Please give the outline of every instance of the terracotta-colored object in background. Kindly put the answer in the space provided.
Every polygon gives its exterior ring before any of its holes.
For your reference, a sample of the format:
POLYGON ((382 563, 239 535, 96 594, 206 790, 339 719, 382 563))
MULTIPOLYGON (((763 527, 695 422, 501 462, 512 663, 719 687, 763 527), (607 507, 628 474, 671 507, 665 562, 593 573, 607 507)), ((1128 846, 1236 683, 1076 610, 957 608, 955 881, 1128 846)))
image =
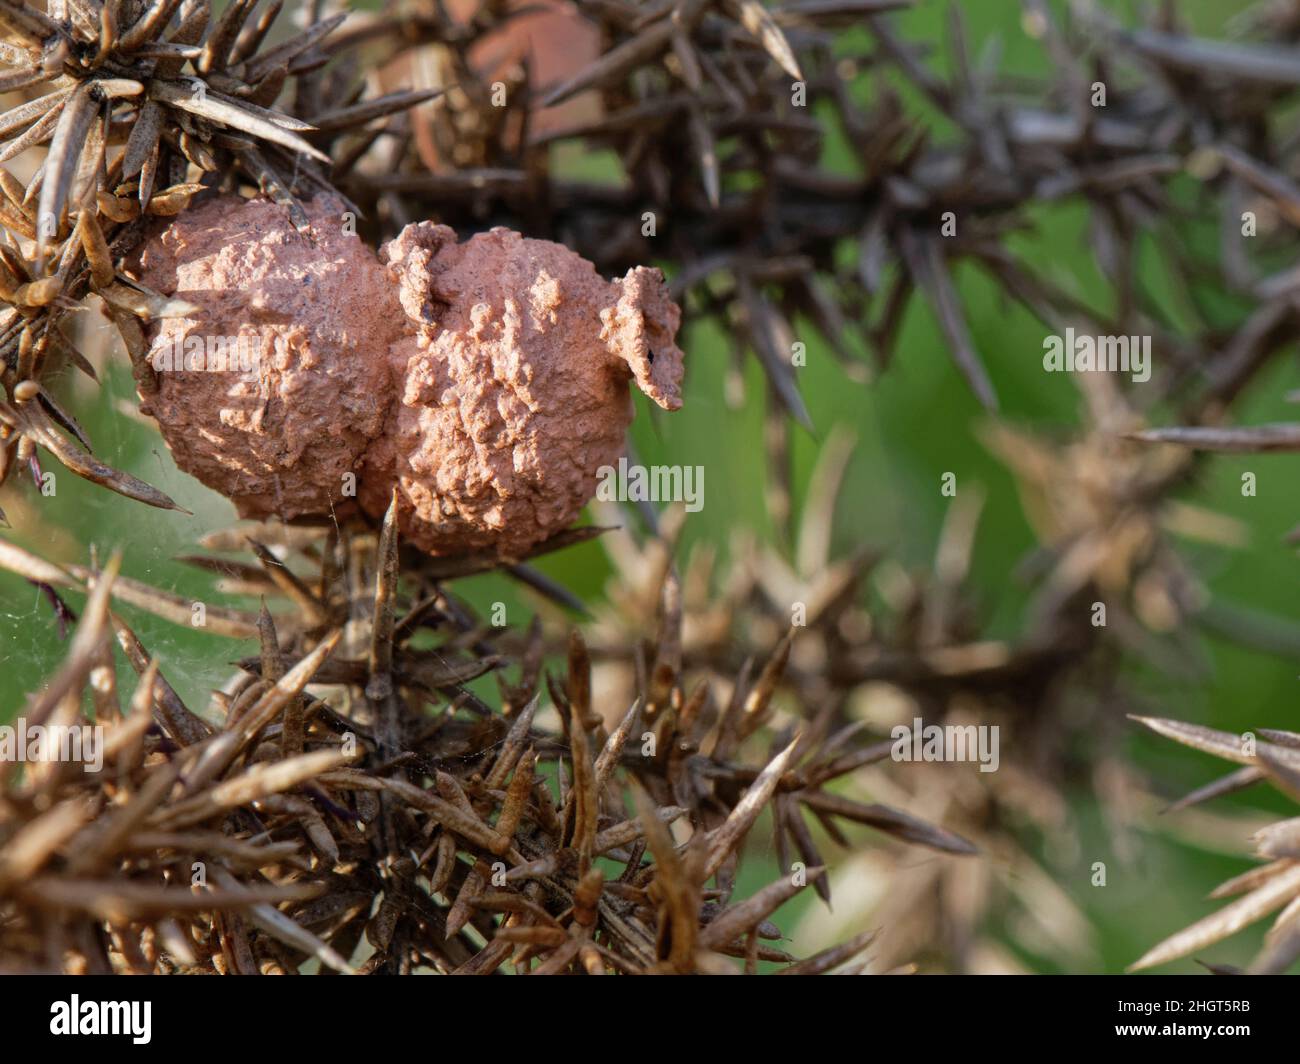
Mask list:
MULTIPOLYGON (((507 7, 517 12, 501 29, 487 34, 470 49, 468 60, 487 80, 505 73, 510 67, 526 61, 529 69, 529 85, 538 93, 567 81, 599 58, 602 50, 600 33, 595 24, 584 17, 576 6, 563 0, 509 0, 507 7)), ((534 134, 551 133, 568 124, 597 117, 601 111, 596 93, 584 93, 561 105, 534 111, 531 121, 534 134)), ((453 17, 467 22, 482 5, 481 0, 453 0, 448 6, 453 17)))
POLYGON ((617 462, 632 415, 629 379, 664 409, 679 408, 683 356, 674 339, 681 318, 658 270, 637 266, 621 280, 605 281, 586 260, 560 245, 497 228, 458 245, 452 229, 426 222, 410 226, 381 249, 382 264, 356 236, 344 232, 342 208, 332 200, 311 203, 311 234, 297 234, 283 209, 267 201, 221 196, 188 212, 146 244, 138 259, 142 283, 202 307, 202 318, 168 318, 153 330, 154 351, 198 337, 252 335, 264 352, 256 373, 189 371, 158 372, 158 390, 141 407, 156 418, 179 466, 234 501, 242 516, 288 518, 346 512, 352 472, 363 507, 376 516, 386 509, 396 484, 404 536, 432 554, 485 550, 515 557, 569 525, 595 492, 599 468, 617 462))
MULTIPOLYGON (((489 145, 499 142, 495 116, 505 114, 490 106, 485 113, 465 96, 463 63, 484 88, 498 81, 514 90, 526 80, 532 102, 528 120, 528 136, 538 137, 597 120, 603 112, 599 92, 584 91, 556 105, 542 108, 539 101, 546 91, 566 81, 596 61, 602 50, 600 29, 573 4, 560 0, 507 0, 503 6, 514 14, 476 36, 469 48, 433 43, 402 51, 375 74, 383 91, 440 88, 447 94, 410 110, 411 132, 419 158, 433 173, 498 164, 488 154, 489 145)), ((452 19, 465 26, 485 7, 483 0, 448 0, 445 6, 452 19)))

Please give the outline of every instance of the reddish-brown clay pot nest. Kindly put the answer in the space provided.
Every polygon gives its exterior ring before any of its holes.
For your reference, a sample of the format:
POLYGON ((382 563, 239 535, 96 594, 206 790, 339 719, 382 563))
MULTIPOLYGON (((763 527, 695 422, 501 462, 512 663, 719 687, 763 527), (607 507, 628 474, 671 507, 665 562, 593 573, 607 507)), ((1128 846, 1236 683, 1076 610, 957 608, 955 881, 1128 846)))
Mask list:
POLYGON ((383 429, 390 404, 383 352, 400 336, 401 309, 384 270, 357 236, 345 234, 339 205, 318 201, 308 205, 311 232, 299 235, 282 208, 268 201, 221 197, 195 207, 146 244, 140 255, 140 279, 145 285, 200 307, 201 317, 163 319, 151 333, 157 392, 142 401, 142 410, 156 419, 180 467, 233 500, 243 516, 281 515, 286 519, 329 512, 351 502, 344 493, 345 474, 355 473, 358 457, 383 429), (255 370, 220 368, 250 358, 255 370))
POLYGON ((594 493, 600 468, 617 462, 632 415, 628 379, 666 410, 679 407, 683 355, 674 340, 681 319, 658 270, 638 267, 621 280, 604 281, 587 261, 563 246, 497 228, 458 244, 453 230, 430 222, 409 226, 375 256, 347 227, 343 204, 324 198, 308 204, 311 229, 299 234, 284 209, 268 201, 222 196, 188 211, 143 246, 136 271, 142 284, 200 307, 196 316, 164 319, 151 333, 158 388, 142 405, 156 420, 180 467, 234 501, 242 517, 298 517, 344 513, 358 501, 370 514, 381 515, 397 486, 405 537, 433 554, 488 550, 515 557, 569 525, 594 493), (211 357, 221 352, 258 355, 251 368, 211 357))

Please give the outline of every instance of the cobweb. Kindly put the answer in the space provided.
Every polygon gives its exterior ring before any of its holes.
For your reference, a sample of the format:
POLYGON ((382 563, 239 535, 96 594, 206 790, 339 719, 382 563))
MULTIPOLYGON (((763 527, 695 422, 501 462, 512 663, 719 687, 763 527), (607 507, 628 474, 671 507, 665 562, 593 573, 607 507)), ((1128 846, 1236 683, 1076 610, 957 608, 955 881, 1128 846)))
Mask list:
MULTIPOLYGON (((2 533, 18 546, 57 564, 103 564, 119 548, 123 554, 122 575, 206 603, 236 604, 214 592, 212 577, 176 561, 179 555, 196 552, 199 535, 235 521, 232 505, 178 470, 154 425, 140 414, 127 359, 112 325, 94 308, 77 315, 78 344, 100 374, 100 387, 70 365, 46 376, 46 383, 61 404, 78 418, 98 458, 161 489, 194 515, 157 510, 79 479, 42 451, 37 456, 41 474, 54 474, 43 493, 29 469, 14 469, 0 499, 11 526, 2 533)), ((0 576, 0 720, 15 716, 32 693, 40 690, 63 661, 72 633, 71 617, 63 624, 48 592, 6 572, 0 576)), ((197 629, 188 629, 118 602, 113 606, 134 630, 186 704, 202 714, 213 689, 221 686, 233 672, 229 663, 246 652, 246 644, 197 629)), ((124 701, 135 688, 135 673, 118 652, 118 689, 124 701)), ((74 590, 59 593, 73 613, 79 616, 85 597, 74 590)))

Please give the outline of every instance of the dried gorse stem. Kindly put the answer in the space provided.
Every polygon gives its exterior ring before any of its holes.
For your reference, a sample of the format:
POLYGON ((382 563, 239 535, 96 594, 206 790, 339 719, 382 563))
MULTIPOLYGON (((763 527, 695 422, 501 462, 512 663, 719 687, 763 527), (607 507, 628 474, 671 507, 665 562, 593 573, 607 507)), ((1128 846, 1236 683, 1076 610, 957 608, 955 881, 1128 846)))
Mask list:
POLYGON ((862 743, 859 727, 835 728, 835 703, 818 711, 786 679, 790 636, 767 659, 742 668, 720 707, 720 685, 680 659, 683 619, 674 567, 660 568, 661 632, 634 655, 635 698, 621 709, 596 703, 590 648, 576 631, 568 636, 564 674, 544 670, 544 631, 534 624, 515 653, 444 586, 475 561, 402 557, 391 511, 378 535, 331 535, 272 526, 208 537, 210 547, 251 546, 257 566, 209 555, 197 560, 253 592, 292 600, 299 608, 284 614, 221 611, 229 636, 258 635, 262 650, 216 698, 217 726, 188 710, 110 603, 117 597, 167 616, 172 604, 158 593, 118 578, 115 566, 70 572, 9 546, 0 563, 52 589, 86 588, 90 595, 63 669, 23 713, 28 724, 86 725, 81 692, 88 686, 105 739, 101 773, 66 764, 10 773, 0 810, 0 952, 8 966, 96 971, 293 972, 314 959, 335 970, 489 973, 510 963, 518 972, 712 972, 769 961, 812 973, 851 963, 872 935, 799 962, 770 941, 782 935, 767 917, 807 885, 830 897, 803 817, 814 816, 843 838, 839 824, 854 823, 954 856, 974 852, 968 841, 896 808, 853 800, 826 788, 887 753, 888 744, 862 743), (775 814, 783 869, 770 885, 741 900, 734 891, 742 845, 764 813, 775 814), (142 677, 125 714, 113 685, 112 635, 142 677), (503 712, 494 712, 466 684, 489 671, 499 679, 503 712))
MULTIPOLYGON (((400 3, 345 23, 308 4, 304 33, 271 48, 264 41, 278 7, 233 2, 214 20, 206 2, 67 0, 44 11, 2 0, 4 89, 31 95, 0 118, 0 161, 46 145, 44 161, 27 185, 3 170, 1 480, 43 448, 75 473, 154 506, 175 507, 166 495, 95 458, 84 432, 41 381, 61 359, 94 373, 58 325, 86 292, 97 292, 139 370, 146 353, 142 320, 190 312, 119 275, 147 217, 175 215, 207 187, 254 185, 287 206, 331 185, 355 202, 372 240, 428 217, 467 231, 496 223, 567 244, 609 275, 660 260, 691 320, 721 322, 738 372, 751 352, 764 368, 772 510, 789 550, 745 546, 720 577, 703 549, 676 567, 676 526, 649 514, 644 533, 604 537, 620 578, 582 639, 562 624, 495 630, 448 589, 459 577, 500 569, 561 611, 582 605, 519 558, 429 558, 401 549, 391 528, 263 529, 211 536, 208 547, 251 556, 193 558, 234 592, 293 604, 276 618, 233 607, 209 610, 212 632, 263 643, 208 714, 190 713, 110 606, 108 596, 177 620, 189 603, 96 566, 58 567, 0 543, 0 562, 41 586, 66 619, 60 588, 90 593, 68 662, 26 716, 77 721, 83 686, 115 744, 116 773, 10 772, 0 825, 4 943, 30 967, 141 970, 296 970, 307 960, 385 970, 714 970, 721 955, 784 960, 765 918, 792 892, 794 855, 819 894, 830 890, 810 822, 837 840, 851 821, 947 852, 966 852, 965 839, 848 792, 888 753, 856 716, 855 700, 872 683, 903 692, 927 720, 994 719, 1018 730, 1006 770, 981 786, 957 772, 909 772, 895 787, 1000 860, 927 862, 889 910, 900 932, 886 963, 933 951, 970 967, 990 911, 1009 899, 1076 946, 1078 914, 1052 894, 1014 819, 1065 832, 1059 781, 1080 733, 1095 743, 1096 775, 1128 776, 1115 754, 1120 654, 1181 670, 1192 655, 1186 624, 1273 648, 1287 635, 1267 620, 1240 626, 1183 559, 1174 535, 1232 541, 1231 523, 1172 497, 1201 467, 1183 444, 1234 451, 1297 450, 1294 426, 1235 429, 1225 424, 1249 385, 1277 363, 1296 327, 1299 142, 1290 110, 1300 78, 1294 6, 1265 4, 1237 22, 1238 41, 1193 38, 1171 1, 1128 29, 1083 2, 1058 21, 1043 0, 1025 0, 1024 25, 1052 58, 1052 78, 1015 78, 972 56, 959 8, 952 9, 949 74, 897 29, 898 0, 576 2, 598 55, 555 85, 537 84, 527 59, 502 73, 470 58, 510 28, 513 6, 487 2, 467 20, 435 2, 400 3), (912 296, 931 307, 956 369, 990 411, 998 396, 959 296, 958 271, 977 270, 1054 332, 1150 336, 1160 357, 1145 389, 1080 375, 1082 428, 1050 439, 997 421, 984 439, 1016 476, 1040 544, 1021 571, 1034 593, 1015 638, 990 638, 967 584, 979 505, 952 507, 931 572, 908 573, 861 545, 845 559, 830 552, 834 489, 794 513, 789 420, 810 424, 788 353, 802 335, 822 337, 853 378, 889 369, 912 296), (1015 238, 1055 204, 1086 207, 1088 242, 1108 287, 1105 306, 1093 306, 1016 256, 1015 238), (746 901, 732 900, 739 844, 768 809, 781 877, 746 901), (132 713, 117 712, 103 642, 110 628, 142 678, 132 713), (571 176, 554 162, 573 147, 607 149, 620 172, 608 183, 571 176), (1138 261, 1154 246, 1187 300, 1175 313, 1141 282, 1138 261), (619 676, 627 701, 607 706, 596 695, 590 667, 619 676), (465 685, 489 671, 503 681, 500 715, 465 685), (565 124, 544 123, 549 106, 591 100, 565 124), (358 69, 377 70, 381 98, 362 102, 358 69), (849 172, 824 164, 832 139, 847 144, 849 172), (868 578, 885 590, 884 610, 864 606, 868 578), (195 862, 212 871, 197 894, 184 885, 195 862), (1105 630, 1087 621, 1095 601, 1110 610, 1105 630), (808 625, 790 630, 794 602, 807 605, 808 625)), ((1269 870, 1246 884, 1295 915, 1287 850, 1271 839, 1269 870)), ((797 971, 855 962, 868 936, 858 927, 848 946, 794 966, 797 971)), ((1281 772, 1277 737, 1234 780, 1281 772)), ((832 438, 823 467, 842 473, 848 447, 832 438)), ((1277 935, 1270 970, 1295 946, 1293 929, 1277 935)), ((591 527, 560 534, 543 551, 600 534, 591 527)))

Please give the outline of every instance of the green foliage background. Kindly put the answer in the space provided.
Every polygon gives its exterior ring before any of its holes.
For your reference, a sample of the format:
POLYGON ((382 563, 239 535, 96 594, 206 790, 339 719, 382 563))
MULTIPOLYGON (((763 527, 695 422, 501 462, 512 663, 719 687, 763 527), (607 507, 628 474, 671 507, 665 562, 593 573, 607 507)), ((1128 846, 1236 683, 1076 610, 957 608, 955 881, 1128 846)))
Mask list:
MULTIPOLYGON (((986 418, 955 369, 928 308, 912 301, 893 367, 870 386, 851 383, 828 351, 808 335, 808 364, 797 377, 817 432, 793 428, 797 505, 819 448, 832 426, 849 426, 859 439, 845 487, 835 540, 843 552, 863 542, 888 549, 903 565, 926 567, 932 558, 946 502, 937 491, 942 472, 954 471, 961 486, 980 485, 988 493, 973 573, 994 635, 1013 633, 1026 598, 1011 572, 1034 542, 1009 473, 982 447, 975 430, 986 418)), ((155 483, 195 515, 163 513, 120 499, 59 470, 56 497, 42 498, 26 477, 14 477, 0 498, 16 527, 4 534, 53 560, 84 561, 92 545, 105 557, 115 546, 124 549, 124 574, 194 597, 209 594, 208 578, 173 561, 203 533, 233 520, 231 505, 177 470, 155 430, 118 412, 135 399, 124 354, 118 352, 101 391, 66 374, 61 390, 106 461, 155 483)), ((1070 804, 1084 826, 1084 845, 1059 882, 1098 928, 1096 971, 1120 971, 1154 942, 1211 910, 1204 896, 1216 883, 1248 866, 1246 838, 1234 854, 1200 850, 1155 823, 1142 829, 1140 853, 1128 863, 1112 852, 1086 775, 1067 783, 1070 804), (1090 886, 1091 864, 1107 862, 1108 886, 1090 886)), ((764 502, 759 369, 749 360, 747 408, 733 412, 722 398, 729 343, 715 327, 702 324, 684 337, 688 371, 685 408, 667 417, 641 403, 632 434, 642 462, 705 465, 705 508, 687 522, 686 544, 708 540, 724 551, 737 524, 773 536, 764 502)), ((1231 551, 1186 545, 1216 596, 1287 618, 1297 618, 1297 564, 1281 537, 1300 517, 1293 457, 1214 458, 1191 497, 1245 523, 1253 531, 1247 549, 1231 551), (1258 474, 1258 496, 1242 498, 1239 474, 1248 468, 1258 474)), ((1206 638, 1207 673, 1170 676, 1138 670, 1130 677, 1153 711, 1237 732, 1260 726, 1296 727, 1296 661, 1268 657, 1206 638)), ((958 278, 971 329, 1011 423, 1065 432, 1078 423, 1078 395, 1069 377, 1041 372, 1043 326, 998 294, 983 276, 963 271, 958 278)), ((31 585, 0 573, 0 720, 10 719, 61 658, 64 647, 49 607, 31 585)), ((187 703, 200 708, 249 646, 182 628, 122 607, 187 703)), ((1040 210, 1035 231, 1019 239, 1014 250, 1040 271, 1093 303, 1109 299, 1087 248, 1084 211, 1074 205, 1040 210)), ((1007 72, 1042 73, 1044 54, 1022 31, 1016 0, 982 0, 961 5, 977 46, 1000 34, 1007 72)), ((1128 744, 1135 763, 1172 796, 1222 774, 1219 764, 1133 730, 1128 744)), ((542 560, 540 568, 590 601, 599 598, 610 571, 598 544, 589 544, 542 560)), ((1238 414, 1251 423, 1287 418, 1283 394, 1298 383, 1290 361, 1257 379, 1238 414)), ((941 64, 947 5, 922 0, 899 20, 908 39, 932 42, 941 64)), ((504 578, 484 577, 456 585, 459 592, 479 604, 504 600, 512 619, 526 618, 533 607, 504 578)), ((1190 295, 1172 286, 1153 248, 1143 256, 1143 280, 1177 322, 1190 295)), ((1195 30, 1218 36, 1238 0, 1192 0, 1181 7, 1195 30)), ((1257 943, 1258 932, 1204 951, 1205 960, 1244 963, 1257 943)), ((746 887, 769 882, 777 872, 756 831, 746 887)), ((1216 807, 1285 810, 1258 789, 1216 807)), ((1196 293, 1229 322, 1243 310, 1222 295, 1196 293)), ((608 173, 608 159, 563 160, 567 166, 608 173)), ((1046 957, 1020 956, 1033 971, 1056 971, 1046 957)), ((810 903, 800 896, 783 913, 785 927, 810 903)), ((83 325, 92 334, 111 327, 93 310, 83 325)), ((829 166, 849 165, 842 145, 832 145, 829 166)), ((1190 960, 1163 970, 1201 970, 1190 960)), ((848 34, 843 46, 860 45, 865 38, 848 34)), ((1212 251, 1213 224, 1202 235, 1212 251)))

